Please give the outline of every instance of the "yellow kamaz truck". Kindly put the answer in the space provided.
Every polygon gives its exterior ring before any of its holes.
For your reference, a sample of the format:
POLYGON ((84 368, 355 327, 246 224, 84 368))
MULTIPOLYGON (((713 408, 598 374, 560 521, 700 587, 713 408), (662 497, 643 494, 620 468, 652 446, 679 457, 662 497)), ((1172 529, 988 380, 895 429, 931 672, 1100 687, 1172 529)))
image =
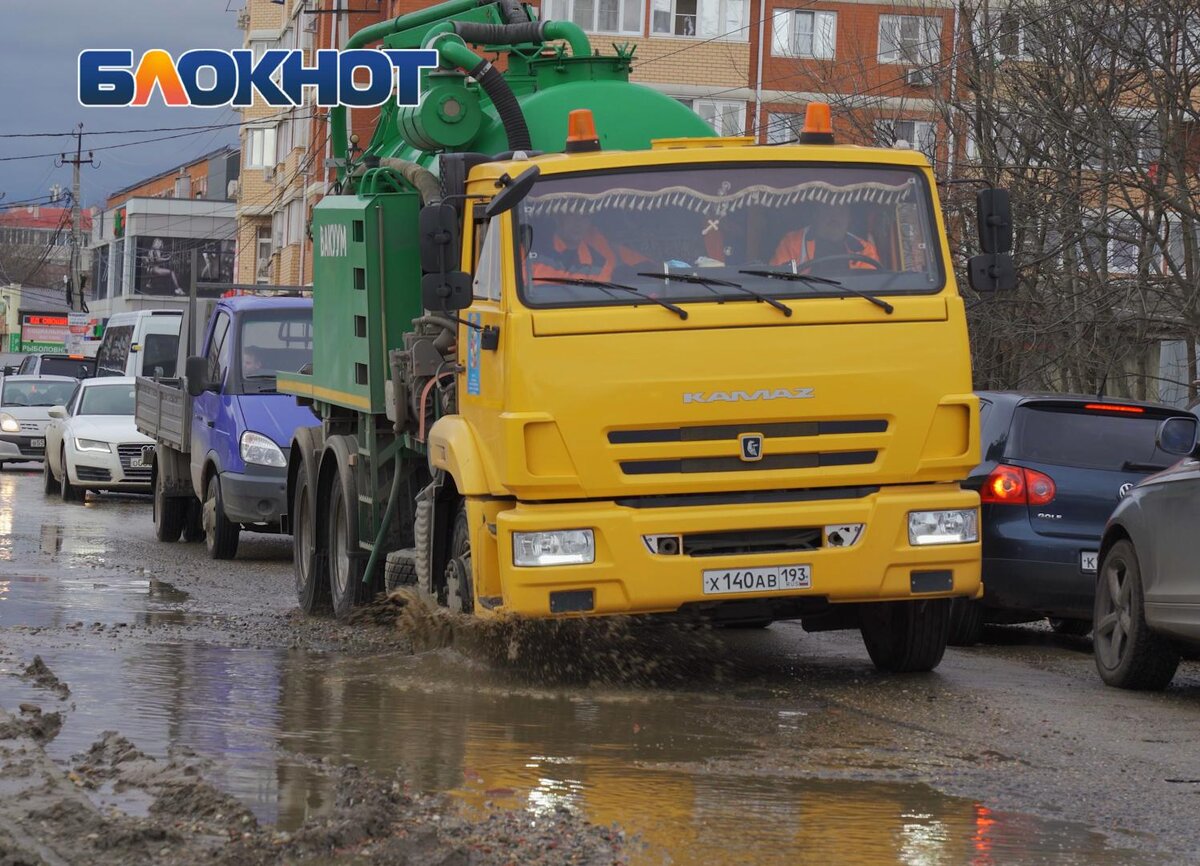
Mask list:
MULTIPOLYGON (((688 615, 734 626, 798 618, 808 630, 859 628, 874 664, 891 671, 931 670, 944 654, 950 600, 981 593, 977 495, 958 484, 978 461, 979 433, 963 304, 956 287, 934 176, 925 157, 916 151, 838 145, 825 105, 812 105, 800 141, 778 147, 718 136, 683 104, 628 81, 632 52, 599 53, 571 23, 537 20, 534 8, 514 2, 452 1, 361 31, 348 47, 434 48, 442 68, 425 74, 420 106, 386 108, 372 140, 360 149, 337 109, 330 122, 341 188, 313 209, 315 356, 310 370, 279 376, 279 388, 314 406, 323 423, 299 431, 287 456, 297 592, 303 609, 346 614, 381 588, 410 584, 453 610, 480 616, 688 615), (504 72, 483 58, 502 53, 504 72)), ((971 280, 990 290, 1011 282, 1011 260, 1003 254, 1006 208, 992 195, 971 280)))

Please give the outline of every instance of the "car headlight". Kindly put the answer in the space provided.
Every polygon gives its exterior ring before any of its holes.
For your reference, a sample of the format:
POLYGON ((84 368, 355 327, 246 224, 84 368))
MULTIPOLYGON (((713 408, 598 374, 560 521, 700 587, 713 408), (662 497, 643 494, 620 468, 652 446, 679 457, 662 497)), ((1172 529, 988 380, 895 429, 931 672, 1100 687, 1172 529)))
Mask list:
POLYGON ((978 540, 977 523, 977 512, 973 509, 960 510, 914 511, 908 513, 908 531, 909 543, 914 546, 943 544, 970 543, 978 540))
POLYGON ((20 426, 18 421, 12 416, 6 413, 0 413, 0 431, 11 433, 16 433, 20 431, 20 426))
POLYGON ((513 565, 523 567, 586 564, 594 562, 595 556, 594 532, 590 529, 576 529, 539 532, 513 532, 513 565))
POLYGON ((245 431, 240 438, 240 453, 243 460, 247 463, 267 466, 280 467, 286 466, 286 460, 279 446, 267 436, 253 431, 245 431))
POLYGON ((97 440, 76 437, 74 441, 76 450, 82 452, 98 452, 111 453, 112 449, 109 443, 97 440))

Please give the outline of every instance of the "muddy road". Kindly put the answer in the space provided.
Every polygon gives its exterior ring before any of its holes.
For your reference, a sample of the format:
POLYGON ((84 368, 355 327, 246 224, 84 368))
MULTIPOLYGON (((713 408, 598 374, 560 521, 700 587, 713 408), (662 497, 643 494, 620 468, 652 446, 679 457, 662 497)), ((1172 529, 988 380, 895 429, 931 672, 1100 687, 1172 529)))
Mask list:
POLYGON ((1200 862, 1200 665, 1188 663, 1163 695, 1128 694, 1104 688, 1093 670, 1089 643, 1033 627, 994 629, 983 647, 950 651, 934 674, 899 678, 875 673, 856 633, 808 634, 789 622, 752 632, 600 626, 521 629, 475 627, 411 607, 383 606, 355 627, 304 618, 294 608, 289 539, 245 535, 236 562, 214 565, 199 546, 155 543, 148 499, 92 496, 86 505, 68 505, 42 495, 40 472, 7 466, 0 482, 0 863, 602 863, 973 864, 1192 864, 1200 862))

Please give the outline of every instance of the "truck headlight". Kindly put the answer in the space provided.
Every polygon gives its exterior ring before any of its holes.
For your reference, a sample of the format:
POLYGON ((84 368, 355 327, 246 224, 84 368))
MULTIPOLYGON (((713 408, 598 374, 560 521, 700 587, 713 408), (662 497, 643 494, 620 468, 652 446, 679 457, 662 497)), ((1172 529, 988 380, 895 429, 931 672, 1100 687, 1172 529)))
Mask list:
POLYGON ((978 540, 977 523, 977 512, 973 509, 960 510, 914 511, 908 513, 908 530, 909 544, 915 546, 974 542, 978 540))
POLYGON ((11 433, 16 433, 20 431, 20 426, 18 421, 12 416, 6 413, 0 413, 0 431, 11 433))
POLYGON ((245 431, 240 437, 240 453, 243 460, 247 463, 267 466, 280 467, 286 467, 286 460, 279 446, 267 436, 253 431, 245 431))
POLYGON ((74 441, 76 450, 82 452, 96 452, 111 453, 112 449, 110 443, 92 439, 82 438, 76 437, 74 441))
POLYGON ((594 532, 590 529, 576 529, 539 532, 513 532, 513 562, 514 566, 531 567, 594 563, 595 555, 594 532))

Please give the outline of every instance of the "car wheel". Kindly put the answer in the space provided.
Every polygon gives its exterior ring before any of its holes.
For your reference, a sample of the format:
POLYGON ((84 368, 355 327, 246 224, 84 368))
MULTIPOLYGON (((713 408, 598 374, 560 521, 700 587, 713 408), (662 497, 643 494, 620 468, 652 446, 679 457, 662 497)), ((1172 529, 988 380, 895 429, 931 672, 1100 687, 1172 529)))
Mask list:
POLYGON ((362 580, 365 564, 361 556, 358 543, 357 496, 353 481, 338 467, 331 482, 327 498, 325 529, 327 534, 325 548, 328 553, 329 583, 334 614, 340 619, 347 619, 355 608, 370 601, 373 595, 372 588, 362 580))
POLYGON ((49 495, 59 493, 59 484, 52 471, 48 456, 43 462, 43 476, 44 494, 49 495))
POLYGON ((930 599, 917 601, 872 603, 863 605, 860 630, 869 655, 878 670, 888 672, 926 672, 936 667, 942 659, 948 638, 950 605, 948 599, 930 599))
POLYGON ((206 545, 210 558, 218 560, 226 560, 234 558, 237 552, 240 532, 240 526, 229 521, 226 517, 221 496, 219 477, 215 472, 208 481, 203 509, 203 524, 205 532, 206 545))
POLYGON ((1085 620, 1069 618, 1059 618, 1051 617, 1048 620, 1051 627, 1054 632, 1061 635, 1082 637, 1088 635, 1092 629, 1092 624, 1090 620, 1085 620))
POLYGON ((69 465, 64 451, 61 456, 62 474, 60 486, 61 499, 65 502, 83 502, 86 497, 86 490, 72 484, 69 477, 69 465))
POLYGON ((182 498, 167 496, 164 476, 156 471, 154 475, 153 500, 152 510, 156 539, 161 542, 173 543, 179 540, 182 529, 187 501, 182 498))
POLYGON ((1144 599, 1139 563, 1133 543, 1123 539, 1112 546, 1106 553, 1099 569, 1093 617, 1093 651, 1098 672, 1107 685, 1134 690, 1162 690, 1172 680, 1180 661, 1180 656, 1169 643, 1150 629, 1145 620, 1144 599))
POLYGON ((951 601, 950 610, 950 626, 948 644, 952 646, 969 647, 977 644, 983 639, 984 621, 984 608, 982 603, 974 599, 956 598, 951 601))
POLYGON ((307 614, 327 613, 331 608, 329 575, 325 558, 318 555, 316 541, 317 523, 315 513, 315 492, 312 475, 308 462, 302 462, 297 475, 292 505, 293 555, 293 566, 296 592, 299 606, 307 614))

